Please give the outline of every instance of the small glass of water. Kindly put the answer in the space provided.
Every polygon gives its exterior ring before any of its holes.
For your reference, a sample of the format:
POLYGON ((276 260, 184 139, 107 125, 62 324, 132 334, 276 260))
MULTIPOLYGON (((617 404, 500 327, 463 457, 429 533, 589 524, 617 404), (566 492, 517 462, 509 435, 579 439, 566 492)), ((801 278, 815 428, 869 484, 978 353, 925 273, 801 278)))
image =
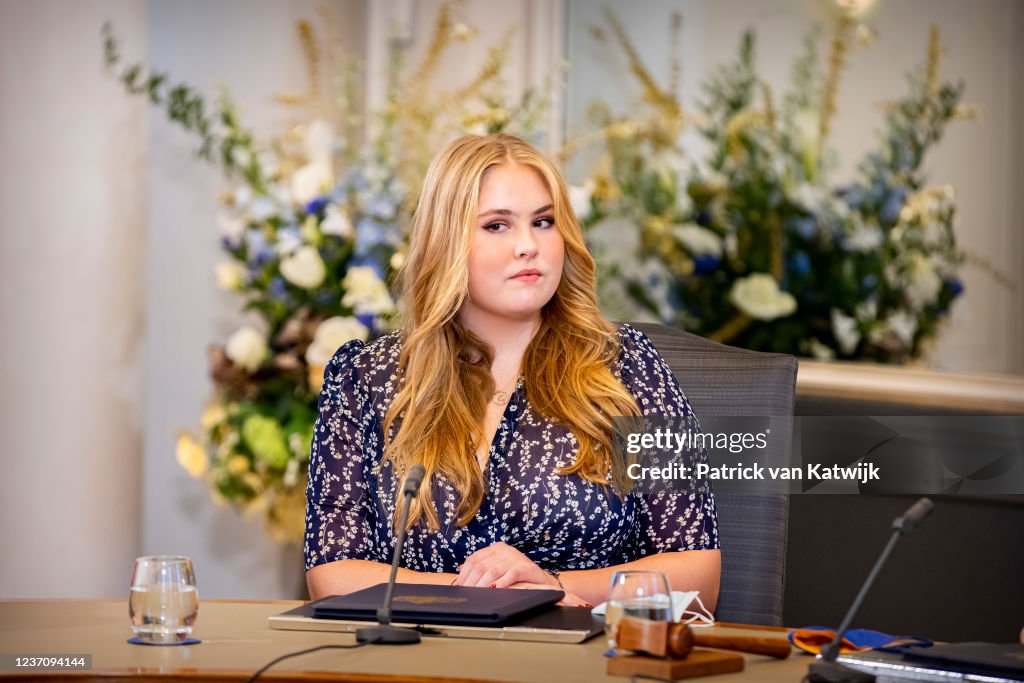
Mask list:
POLYGON ((632 570, 615 572, 612 576, 605 616, 605 628, 609 647, 617 648, 614 636, 620 619, 625 616, 660 621, 673 621, 672 599, 667 576, 662 572, 632 570))
POLYGON ((192 562, 189 558, 178 556, 147 556, 136 559, 133 572, 130 591, 129 612, 133 631, 140 640, 148 643, 167 644, 183 642, 191 635, 198 611, 198 594, 192 562))

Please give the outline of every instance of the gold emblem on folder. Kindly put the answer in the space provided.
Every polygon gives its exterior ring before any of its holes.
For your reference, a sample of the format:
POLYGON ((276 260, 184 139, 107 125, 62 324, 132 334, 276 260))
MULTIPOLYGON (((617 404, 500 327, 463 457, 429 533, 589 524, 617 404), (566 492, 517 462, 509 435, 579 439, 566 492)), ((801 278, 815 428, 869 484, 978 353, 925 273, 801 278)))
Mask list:
POLYGON ((395 596, 392 602, 399 603, 426 604, 452 604, 456 603, 467 602, 468 598, 460 597, 428 596, 395 596))

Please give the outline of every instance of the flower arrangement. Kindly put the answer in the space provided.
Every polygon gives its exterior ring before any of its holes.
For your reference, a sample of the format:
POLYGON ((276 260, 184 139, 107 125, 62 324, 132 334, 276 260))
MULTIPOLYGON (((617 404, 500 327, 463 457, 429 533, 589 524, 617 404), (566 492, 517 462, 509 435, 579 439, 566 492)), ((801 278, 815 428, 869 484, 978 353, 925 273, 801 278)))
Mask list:
POLYGON ((439 9, 427 53, 409 76, 401 76, 402 50, 395 48, 386 107, 361 118, 356 112, 351 64, 319 44, 308 21, 297 26, 310 67, 310 94, 302 97, 286 96, 280 100, 312 110, 305 122, 263 143, 244 126, 227 92, 221 94, 211 115, 204 97, 186 84, 169 85, 166 73, 145 74, 141 65, 123 66, 111 29, 105 28, 106 61, 132 93, 145 95, 174 121, 200 137, 199 156, 219 163, 230 186, 222 193, 221 242, 225 259, 215 267, 218 286, 238 294, 255 320, 208 350, 214 391, 196 433, 182 432, 177 441, 177 460, 192 476, 206 480, 216 503, 226 503, 249 516, 264 516, 272 539, 294 543, 302 539, 309 453, 324 367, 339 346, 352 339, 368 340, 395 327, 398 311, 391 291, 392 275, 404 259, 405 234, 432 151, 458 132, 508 131, 529 138, 547 103, 546 92, 528 92, 510 106, 503 98, 500 77, 508 40, 490 49, 488 58, 472 80, 451 91, 434 84, 440 56, 456 43, 471 39, 473 29, 453 19, 450 3, 439 9), (336 68, 328 80, 342 83, 341 92, 321 93, 325 55, 336 68))
POLYGON ((931 31, 926 66, 910 75, 906 97, 887 106, 881 147, 867 154, 854 181, 837 187, 828 178, 835 161, 827 146, 841 73, 852 42, 871 33, 842 11, 836 17, 826 68, 819 68, 820 31, 812 32, 794 66, 792 90, 779 100, 757 74, 754 34, 743 35, 737 60, 719 68, 703 86, 703 99, 692 114, 684 109, 673 85, 662 88, 644 66, 615 15, 607 14, 611 29, 642 85, 650 116, 616 120, 599 106, 594 116, 600 128, 578 144, 600 139, 604 154, 578 198, 592 241, 601 251, 605 268, 618 276, 601 294, 612 314, 628 316, 637 305, 655 319, 720 341, 753 349, 813 356, 900 363, 920 357, 963 288, 958 272, 966 257, 957 247, 953 228, 956 210, 952 187, 927 186, 920 166, 927 150, 940 140, 948 122, 974 115, 961 101, 963 86, 938 81, 940 46, 937 29, 931 31), (699 158, 687 156, 679 136, 691 127, 698 130, 708 152, 699 158))

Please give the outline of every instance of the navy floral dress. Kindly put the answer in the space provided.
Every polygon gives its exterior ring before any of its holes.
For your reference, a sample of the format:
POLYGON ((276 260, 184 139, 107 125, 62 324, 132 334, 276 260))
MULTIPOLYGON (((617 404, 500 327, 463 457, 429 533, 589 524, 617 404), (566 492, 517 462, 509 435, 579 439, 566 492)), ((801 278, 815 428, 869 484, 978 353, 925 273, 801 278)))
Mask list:
MULTIPOLYGON (((458 494, 443 477, 434 476, 432 493, 441 528, 434 532, 419 524, 408 532, 402 554, 402 567, 422 572, 453 572, 472 553, 500 541, 515 547, 542 568, 564 570, 606 567, 669 551, 719 548, 714 496, 706 486, 687 492, 631 493, 621 499, 610 486, 592 483, 577 475, 559 475, 556 471, 574 462, 578 445, 571 431, 540 416, 530 407, 525 386, 519 385, 508 403, 491 446, 485 477, 487 492, 476 516, 464 527, 456 527, 458 494)), ((402 339, 397 332, 366 345, 355 339, 340 348, 326 368, 310 457, 304 550, 306 569, 345 558, 390 563, 394 539, 392 522, 400 489, 390 463, 381 465, 384 446, 383 421, 398 384, 397 368, 402 339)), ((699 432, 698 424, 670 368, 644 334, 625 324, 617 331, 622 348, 614 372, 636 399, 644 414, 682 418, 688 427, 699 432)), ((702 451, 685 454, 689 467, 707 457, 702 451)))

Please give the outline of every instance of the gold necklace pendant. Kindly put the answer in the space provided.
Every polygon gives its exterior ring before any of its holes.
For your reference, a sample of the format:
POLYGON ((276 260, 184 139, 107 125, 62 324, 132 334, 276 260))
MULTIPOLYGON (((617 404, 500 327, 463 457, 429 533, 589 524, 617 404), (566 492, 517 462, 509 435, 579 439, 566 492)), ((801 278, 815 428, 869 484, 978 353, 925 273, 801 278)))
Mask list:
POLYGON ((521 375, 516 377, 508 388, 504 390, 499 390, 494 393, 492 397, 491 402, 496 405, 504 405, 508 403, 511 397, 511 396, 519 382, 523 380, 521 375))

